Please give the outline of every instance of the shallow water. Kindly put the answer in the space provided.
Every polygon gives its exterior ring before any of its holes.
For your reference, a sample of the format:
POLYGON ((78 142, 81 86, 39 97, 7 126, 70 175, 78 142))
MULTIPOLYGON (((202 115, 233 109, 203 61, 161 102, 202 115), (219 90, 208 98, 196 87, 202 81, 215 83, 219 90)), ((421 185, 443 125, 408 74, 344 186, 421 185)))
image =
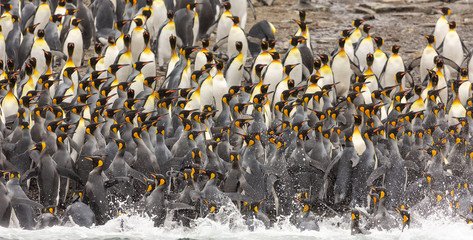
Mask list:
POLYGON ((285 220, 281 220, 270 229, 266 229, 261 225, 252 232, 246 229, 242 219, 234 219, 233 224, 227 224, 231 221, 217 222, 208 218, 197 220, 192 228, 185 228, 167 223, 167 227, 153 228, 153 222, 148 218, 132 215, 134 216, 121 216, 109 221, 105 225, 89 228, 74 226, 57 226, 40 230, 24 230, 17 228, 0 228, 0 239, 42 239, 49 240, 60 239, 64 240, 71 239, 105 239, 109 240, 120 239, 269 239, 273 240, 296 239, 412 239, 472 239, 473 233, 472 225, 468 225, 461 221, 454 222, 450 220, 436 220, 430 219, 424 220, 403 232, 399 229, 384 231, 371 230, 370 235, 361 235, 351 236, 348 222, 342 218, 334 218, 323 220, 320 224, 320 231, 306 231, 302 232, 285 220))

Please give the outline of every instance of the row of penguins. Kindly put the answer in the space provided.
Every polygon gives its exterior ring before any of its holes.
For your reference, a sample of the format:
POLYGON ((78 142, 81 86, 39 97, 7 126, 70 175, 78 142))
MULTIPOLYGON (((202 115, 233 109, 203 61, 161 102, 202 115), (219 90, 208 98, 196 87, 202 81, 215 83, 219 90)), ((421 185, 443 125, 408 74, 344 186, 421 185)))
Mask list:
POLYGON ((440 16, 431 35, 425 35, 427 43, 421 56, 406 65, 399 53, 399 46, 393 45, 389 55, 383 52, 383 38, 370 35, 371 26, 361 19, 353 20, 353 26, 341 32, 337 50, 330 54, 315 55, 305 11, 300 9, 297 28, 284 55, 276 50, 275 27, 268 21, 257 22, 245 33, 248 3, 252 8, 251 1, 187 0, 141 0, 125 1, 95 0, 88 6, 81 0, 54 0, 28 1, 8 0, 1 3, 0 64, 1 132, 0 167, 3 176, 0 182, 0 226, 7 227, 17 225, 27 230, 71 222, 81 226, 101 225, 124 212, 134 212, 151 218, 159 228, 167 218, 188 227, 199 217, 212 217, 223 205, 235 204, 251 229, 258 219, 269 229, 280 216, 290 217, 291 222, 302 230, 319 230, 318 222, 325 216, 341 216, 351 223, 351 234, 368 233, 370 229, 403 229, 411 224, 420 224, 419 219, 435 214, 472 222, 473 146, 471 142, 473 104, 469 53, 455 29, 457 24, 449 20, 450 8, 438 8, 440 16), (94 56, 84 59, 89 48, 93 48, 94 56), (210 37, 215 38, 215 45, 210 49, 210 37))

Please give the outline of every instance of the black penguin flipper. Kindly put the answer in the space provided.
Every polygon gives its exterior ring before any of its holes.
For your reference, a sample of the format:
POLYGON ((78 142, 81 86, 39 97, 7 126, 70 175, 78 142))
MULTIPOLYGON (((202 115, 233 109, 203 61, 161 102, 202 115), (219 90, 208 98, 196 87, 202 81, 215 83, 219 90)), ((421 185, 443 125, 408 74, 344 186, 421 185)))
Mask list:
POLYGON ((256 20, 256 12, 254 8, 254 6, 251 0, 246 0, 248 1, 248 5, 249 5, 251 9, 255 20, 256 20))
POLYGON ((359 66, 357 66, 354 62, 350 60, 350 67, 351 69, 355 74, 359 76, 363 75, 363 73, 360 69, 359 66))
POLYGON ((440 57, 444 62, 447 65, 451 67, 457 71, 458 73, 461 69, 461 67, 452 60, 443 56, 440 56, 440 57))
POLYGON ((110 179, 104 182, 104 187, 107 189, 117 184, 124 182, 128 182, 129 180, 129 178, 127 177, 115 177, 117 178, 110 179))
POLYGON ((72 148, 76 151, 80 153, 81 149, 81 148, 76 142, 71 139, 69 139, 69 142, 72 148))
POLYGON ((181 210, 186 209, 191 210, 195 210, 195 207, 184 203, 176 202, 177 203, 171 202, 167 202, 166 204, 166 208, 170 210, 181 210))
POLYGON ((10 202, 13 206, 24 205, 25 205, 38 208, 41 209, 45 208, 44 207, 42 204, 38 203, 27 198, 22 198, 12 197, 10 202))
POLYGON ((225 196, 229 198, 233 201, 251 202, 253 202, 256 200, 251 197, 247 195, 243 195, 239 193, 223 193, 225 196))
POLYGON ((56 166, 56 168, 60 176, 66 177, 75 181, 83 186, 85 186, 85 184, 82 180, 73 170, 66 168, 58 166, 56 166))
POLYGON ((144 184, 146 184, 146 181, 143 179, 145 179, 145 175, 138 171, 137 171, 134 169, 128 166, 127 165, 128 176, 141 182, 144 184))
POLYGON ((414 162, 410 160, 405 160, 404 162, 404 166, 408 169, 414 170, 415 171, 419 171, 421 170, 419 166, 414 162))
POLYGON ((382 166, 380 167, 379 167, 372 172, 368 178, 366 184, 368 185, 366 186, 371 186, 375 180, 379 178, 381 176, 386 173, 387 169, 387 167, 386 166, 382 166))
POLYGON ((27 181, 29 179, 33 177, 38 175, 38 170, 37 168, 33 168, 29 170, 24 173, 21 179, 21 183, 23 183, 27 181))
POLYGON ((417 67, 421 66, 420 65, 421 57, 418 57, 416 58, 411 61, 406 69, 407 72, 410 72, 417 67))
POLYGON ((228 36, 225 37, 221 39, 217 42, 215 44, 213 48, 213 51, 215 51, 223 45, 228 42, 228 36))
POLYGON ((247 195, 252 197, 259 201, 263 199, 259 199, 260 196, 257 196, 262 194, 258 194, 254 189, 246 180, 246 179, 242 173, 239 179, 240 187, 245 191, 245 195, 247 195))

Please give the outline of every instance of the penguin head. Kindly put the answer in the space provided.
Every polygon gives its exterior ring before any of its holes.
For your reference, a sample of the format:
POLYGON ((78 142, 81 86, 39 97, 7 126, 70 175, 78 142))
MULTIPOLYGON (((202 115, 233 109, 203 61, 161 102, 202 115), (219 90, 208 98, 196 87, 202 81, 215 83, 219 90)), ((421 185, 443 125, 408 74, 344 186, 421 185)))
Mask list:
POLYGON ((384 39, 380 37, 376 36, 377 37, 373 37, 374 40, 378 48, 380 48, 384 43, 384 39))
POLYGON ((208 39, 202 39, 201 42, 203 50, 204 49, 208 47, 209 47, 210 43, 208 39))
POLYGON ((297 66, 300 64, 298 63, 296 64, 289 64, 283 67, 285 68, 283 69, 285 74, 288 76, 289 76, 291 71, 297 66))
POLYGON ((330 60, 330 57, 326 54, 322 54, 318 55, 320 59, 323 64, 327 65, 330 60))
POLYGON ((319 80, 323 78, 322 76, 316 75, 314 74, 310 76, 308 80, 310 83, 314 84, 318 84, 319 80))
POLYGON ((271 39, 268 41, 269 47, 270 49, 274 49, 275 48, 276 40, 275 39, 271 39))
POLYGON ((67 134, 63 132, 61 132, 57 134, 56 141, 60 143, 64 144, 66 139, 68 139, 68 137, 69 137, 73 134, 67 134))
POLYGON ((55 206, 49 206, 42 209, 42 211, 43 214, 51 214, 55 215, 57 211, 57 207, 55 206))
POLYGON ((9 178, 10 180, 15 179, 20 179, 20 173, 19 173, 16 171, 10 171, 9 174, 9 178))
POLYGON ((32 151, 36 150, 40 152, 42 152, 46 147, 46 143, 44 142, 38 142, 40 143, 36 143, 33 148, 29 149, 32 151))
POLYGON ((95 168, 103 167, 103 157, 101 156, 93 156, 89 157, 85 157, 85 159, 91 161, 93 165, 94 169, 95 168))
POLYGON ((301 22, 305 22, 306 20, 306 12, 303 10, 299 10, 298 12, 299 14, 299 18, 301 22))
POLYGON ((396 45, 393 45, 391 49, 393 54, 398 54, 399 52, 400 46, 396 45))
POLYGON ((79 191, 75 192, 73 192, 72 199, 73 203, 74 202, 80 201, 80 203, 83 199, 83 192, 79 191))
POLYGON ((53 121, 48 124, 47 129, 49 131, 53 133, 55 133, 56 130, 59 125, 63 122, 65 121, 63 120, 56 120, 58 121, 53 121))
POLYGON ((345 45, 346 39, 347 38, 341 38, 338 40, 338 44, 339 48, 343 49, 345 45))
POLYGON ((223 2, 223 5, 226 11, 229 11, 231 8, 231 3, 227 1, 223 2))
POLYGON ((435 41, 435 37, 432 35, 424 35, 424 36, 427 40, 429 44, 433 44, 435 41))
POLYGON ((67 44, 67 48, 68 56, 70 57, 72 56, 74 51, 75 45, 75 44, 71 42, 67 44))
POLYGON ((123 38, 124 44, 128 50, 130 48, 131 40, 131 35, 129 34, 125 34, 123 38))
POLYGON ((2 4, 4 3, 0 4, 1 7, 2 5, 3 10, 7 12, 11 10, 12 10, 12 5, 10 4, 2 4))
POLYGON ((27 28, 27 32, 32 33, 30 34, 34 34, 35 30, 39 24, 40 23, 33 25, 32 25, 28 27, 27 28))
POLYGON ((361 25, 361 24, 365 22, 364 20, 360 19, 355 19, 352 23, 352 24, 355 28, 359 28, 361 25))
POLYGON ((39 29, 41 30, 38 30, 37 34, 38 38, 44 38, 45 34, 45 33, 44 29, 39 29))
POLYGON ((366 24, 364 25, 363 26, 363 32, 364 32, 369 35, 369 32, 372 27, 370 25, 366 24))
POLYGON ((261 79, 261 74, 263 71, 263 70, 266 66, 266 64, 257 64, 255 67, 255 73, 257 77, 261 79))
POLYGON ((140 18, 137 18, 133 19, 133 23, 134 21, 137 27, 141 27, 143 24, 143 20, 140 18))
POLYGON ((229 18, 233 21, 234 25, 236 25, 240 23, 240 18, 237 16, 226 16, 229 18))
POLYGON ((366 57, 366 62, 367 66, 372 66, 372 65, 374 61, 374 55, 372 53, 368 53, 366 57))
POLYGON ((97 123, 89 124, 86 128, 86 133, 92 136, 96 135, 95 134, 95 132, 98 128, 100 126, 105 123, 103 122, 99 123, 97 123))
POLYGON ((293 36, 292 38, 291 36, 290 43, 291 45, 295 47, 300 43, 302 43, 306 41, 306 40, 307 39, 302 36, 293 36))
MULTIPOLYGON (((144 9, 143 7, 142 14, 144 16, 145 20, 147 20, 151 17, 152 13, 151 9, 149 7, 145 7, 144 9)), ((142 24, 140 26, 144 24, 142 20, 142 24)))
POLYGON ((171 22, 173 20, 174 16, 174 12, 172 11, 168 11, 167 13, 167 17, 171 22))
POLYGON ((187 4, 186 8, 189 10, 193 10, 199 5, 201 4, 199 3, 189 3, 191 4, 187 4))
POLYGON ((457 26, 455 21, 452 21, 448 23, 450 31, 451 30, 452 30, 456 28, 456 26, 457 26))
POLYGON ((435 8, 438 10, 445 16, 447 16, 451 14, 451 9, 447 7, 444 7, 440 8, 435 8))
POLYGON ((77 98, 77 100, 79 103, 86 104, 88 99, 92 96, 96 94, 80 94, 77 98))
POLYGON ((71 24, 76 27, 82 22, 82 20, 78 18, 74 18, 73 20, 72 18, 71 24))
POLYGON ((265 52, 266 51, 269 49, 269 43, 267 41, 263 40, 261 42, 261 51, 265 52))
POLYGON ((397 72, 395 76, 395 79, 398 85, 402 83, 402 79, 407 72, 397 72))
POLYGON ((319 59, 315 59, 313 63, 313 67, 316 71, 317 72, 321 67, 321 61, 319 59))
POLYGON ((302 21, 294 20, 298 25, 301 31, 302 32, 308 31, 307 30, 307 26, 306 22, 302 21))
POLYGON ((346 29, 341 32, 341 36, 344 38, 349 38, 350 34, 353 30, 354 29, 346 29))
POLYGON ((121 150, 126 148, 126 142, 122 139, 111 139, 117 144, 118 150, 121 150))

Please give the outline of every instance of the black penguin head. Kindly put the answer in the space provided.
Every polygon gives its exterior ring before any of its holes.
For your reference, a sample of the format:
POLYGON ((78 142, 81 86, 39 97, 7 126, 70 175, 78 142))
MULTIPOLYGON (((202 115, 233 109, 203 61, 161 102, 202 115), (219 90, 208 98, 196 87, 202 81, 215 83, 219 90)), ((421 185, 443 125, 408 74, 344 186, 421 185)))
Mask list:
POLYGON ((82 20, 77 18, 74 18, 71 22, 72 25, 76 27, 78 26, 81 21, 82 23, 82 20))
POLYGON ((229 18, 233 21, 234 25, 236 25, 240 23, 240 18, 237 16, 228 16, 228 18, 229 18))
POLYGON ((444 7, 440 8, 435 8, 438 10, 441 12, 442 12, 443 15, 447 16, 451 14, 451 9, 447 7, 444 7))
POLYGON ((358 27, 362 25, 361 24, 365 22, 364 20, 360 19, 355 19, 352 23, 355 28, 360 28, 358 27))
POLYGON ((210 43, 208 39, 202 39, 201 41, 203 49, 204 48, 210 47, 209 46, 210 43))
POLYGON ((243 45, 241 41, 236 41, 235 44, 236 50, 240 52, 242 51, 243 45))
MULTIPOLYGON (((145 9, 144 10, 143 8, 142 13, 146 20, 150 18, 152 13, 150 9, 148 8, 145 9)), ((140 26, 143 25, 143 20, 142 23, 140 26)))
POLYGON ((297 66, 300 64, 299 63, 295 64, 289 64, 283 67, 285 68, 283 70, 286 75, 289 76, 291 71, 297 66))
POLYGON ((54 133, 59 125, 65 121, 63 120, 56 120, 58 121, 53 121, 48 124, 47 129, 49 131, 54 133))
POLYGON ((293 36, 290 40, 290 44, 295 47, 296 46, 300 43, 302 43, 306 41, 306 39, 302 36, 293 36))
POLYGON ((318 55, 320 59, 323 64, 328 64, 328 63, 330 59, 328 55, 326 54, 321 54, 319 55, 318 55))
POLYGON ((122 139, 112 139, 117 145, 119 150, 125 149, 126 147, 126 142, 122 139))
POLYGON ((344 38, 348 38, 350 35, 350 33, 354 30, 352 29, 346 29, 341 32, 341 36, 344 38))
POLYGON ((85 157, 85 159, 91 161, 93 165, 94 168, 98 168, 103 166, 103 157, 101 156, 93 156, 89 157, 85 157))
POLYGON ((300 21, 296 20, 295 21, 298 25, 301 31, 303 32, 307 31, 307 25, 304 21, 300 21))
POLYGON ((306 20, 306 12, 303 10, 299 10, 299 17, 301 22, 305 22, 306 20))
POLYGON ((227 1, 226 0, 223 4, 223 5, 225 9, 226 10, 230 10, 231 8, 231 3, 227 1))
POLYGON ((133 20, 135 22, 136 26, 138 26, 139 27, 143 25, 143 20, 141 18, 137 18, 133 20))
POLYGON ((456 28, 456 26, 457 26, 455 21, 451 21, 450 23, 449 21, 449 27, 451 30, 456 28))
POLYGON ((338 42, 338 46, 342 49, 344 48, 346 40, 346 38, 340 38, 338 42))
POLYGON ((84 200, 83 199, 83 193, 80 191, 76 191, 78 192, 74 192, 72 197, 72 201, 75 202, 84 200))
POLYGON ((276 52, 269 52, 269 53, 271 56, 273 60, 277 60, 280 59, 280 54, 276 52))
POLYGON ((374 57, 372 53, 368 53, 366 57, 366 60, 367 66, 372 66, 372 65, 374 61, 374 57))
POLYGON ((202 157, 202 153, 199 148, 194 148, 193 150, 192 148, 191 156, 192 154, 192 159, 193 159, 195 163, 199 163, 202 157))
POLYGON ((460 69, 460 76, 463 77, 467 77, 469 72, 468 69, 469 68, 464 68, 460 69))
POLYGON ((395 81, 396 79, 397 84, 401 84, 402 79, 407 72, 397 72, 395 76, 395 81))
POLYGON ((168 11, 167 14, 167 18, 172 21, 174 16, 174 12, 172 11, 168 11))
POLYGON ((38 150, 36 151, 42 152, 46 147, 46 143, 44 142, 38 142, 40 143, 36 143, 34 147, 30 149, 31 151, 38 150))
POLYGON ((396 45, 392 46, 392 53, 394 54, 398 54, 399 52, 400 46, 396 45))
POLYGON ((3 8, 3 10, 7 12, 11 10, 12 10, 12 5, 10 4, 0 4, 3 8))
POLYGON ((276 42, 276 40, 274 39, 272 39, 268 41, 269 45, 269 48, 274 49, 276 42))
POLYGON ((267 51, 269 47, 269 43, 268 42, 263 40, 262 42, 261 40, 261 46, 260 44, 261 47, 262 52, 263 51, 267 51))
POLYGON ((316 71, 320 70, 321 66, 322 65, 321 60, 317 59, 315 59, 313 63, 313 67, 316 71))
POLYGON ((384 39, 380 37, 377 36, 372 38, 374 39, 377 46, 379 49, 384 43, 384 39))
POLYGON ((131 35, 129 34, 125 34, 123 38, 124 44, 127 48, 129 48, 131 43, 131 35))
POLYGON ((263 69, 268 65, 264 64, 257 64, 255 67, 255 73, 258 78, 261 78, 263 69))
POLYGON ((435 41, 435 37, 432 35, 424 35, 424 36, 427 40, 429 44, 433 44, 435 41))
POLYGON ((370 25, 366 24, 364 25, 363 26, 363 32, 366 32, 364 33, 369 34, 369 32, 372 27, 370 25))
POLYGON ((49 206, 42 209, 42 211, 43 214, 51 214, 55 215, 57 211, 57 207, 55 206, 49 206))
POLYGON ((189 10, 193 10, 199 5, 201 4, 198 3, 189 3, 191 4, 187 4, 186 8, 189 10))
POLYGON ((27 28, 27 32, 32 33, 30 34, 34 34, 35 30, 39 24, 40 23, 33 25, 32 25, 27 28))
POLYGON ((89 124, 86 128, 86 133, 92 136, 94 136, 94 133, 99 126, 105 123, 103 122, 101 123, 97 123, 89 124))

